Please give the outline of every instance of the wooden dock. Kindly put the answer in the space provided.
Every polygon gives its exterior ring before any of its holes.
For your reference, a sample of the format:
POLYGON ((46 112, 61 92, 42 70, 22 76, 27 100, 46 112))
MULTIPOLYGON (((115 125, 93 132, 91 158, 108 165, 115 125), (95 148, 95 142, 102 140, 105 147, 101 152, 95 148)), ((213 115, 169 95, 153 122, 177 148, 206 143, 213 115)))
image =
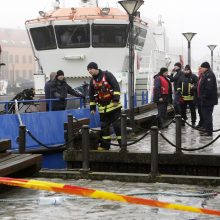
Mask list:
POLYGON ((41 169, 41 164, 42 156, 39 154, 18 154, 12 153, 9 151, 11 147, 11 141, 7 139, 2 139, 4 140, 0 140, 0 176, 15 176, 20 177, 29 176, 37 172, 41 169))

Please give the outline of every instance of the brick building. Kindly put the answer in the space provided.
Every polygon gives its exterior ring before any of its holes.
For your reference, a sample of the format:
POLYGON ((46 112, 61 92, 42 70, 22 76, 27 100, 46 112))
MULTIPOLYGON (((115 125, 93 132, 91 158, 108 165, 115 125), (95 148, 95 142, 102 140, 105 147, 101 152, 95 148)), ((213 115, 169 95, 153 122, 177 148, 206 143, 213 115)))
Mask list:
POLYGON ((0 78, 8 81, 11 86, 17 84, 15 83, 33 82, 33 75, 35 71, 35 63, 33 54, 29 40, 26 30, 16 29, 12 29, 0 28, 0 43, 2 51, 0 59, 0 62, 7 64, 1 67, 0 74, 0 78))

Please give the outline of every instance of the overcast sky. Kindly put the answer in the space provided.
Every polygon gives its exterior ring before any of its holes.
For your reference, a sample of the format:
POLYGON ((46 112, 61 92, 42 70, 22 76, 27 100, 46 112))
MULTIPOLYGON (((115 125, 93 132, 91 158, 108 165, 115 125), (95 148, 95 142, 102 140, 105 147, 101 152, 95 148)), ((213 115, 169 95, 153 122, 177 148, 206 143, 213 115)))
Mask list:
MULTIPOLYGON (((184 51, 187 47, 187 42, 181 33, 186 32, 196 32, 197 34, 192 41, 192 57, 194 60, 198 60, 211 53, 207 47, 208 44, 217 44, 218 46, 215 50, 215 54, 218 54, 220 50, 220 26, 218 22, 220 21, 220 0, 146 0, 140 10, 143 15, 157 22, 159 15, 162 15, 167 34, 170 40, 170 45, 180 47, 184 51)), ((24 29, 24 21, 33 18, 38 17, 38 11, 51 9, 52 5, 51 0, 0 0, 0 27, 9 28, 20 28, 24 29)), ((66 7, 75 5, 78 0, 65 0, 64 2, 66 7)), ((116 0, 109 0, 109 5, 111 6, 116 5, 116 0)), ((100 3, 106 2, 106 0, 99 0, 100 3)))

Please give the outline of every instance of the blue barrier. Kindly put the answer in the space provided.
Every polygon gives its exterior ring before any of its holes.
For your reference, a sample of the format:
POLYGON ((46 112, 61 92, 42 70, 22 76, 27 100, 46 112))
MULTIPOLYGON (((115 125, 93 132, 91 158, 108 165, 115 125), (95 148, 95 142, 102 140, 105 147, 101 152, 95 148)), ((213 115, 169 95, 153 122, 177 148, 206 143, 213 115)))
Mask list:
MULTIPOLYGON (((76 119, 83 118, 90 118, 90 126, 91 128, 95 127, 100 126, 99 121, 99 114, 96 112, 95 117, 90 114, 90 110, 85 108, 86 109, 79 109, 60 111, 43 112, 25 113, 21 113, 21 118, 23 123, 26 127, 33 135, 35 137, 39 140, 46 145, 60 144, 64 143, 64 122, 67 122, 67 115, 72 114, 76 119)), ((18 138, 19 123, 18 116, 14 114, 4 114, 0 116, 0 139, 12 139, 12 148, 14 149, 18 148, 17 138, 18 138)), ((28 136, 27 134, 26 139, 26 147, 36 147, 39 145, 28 136)))

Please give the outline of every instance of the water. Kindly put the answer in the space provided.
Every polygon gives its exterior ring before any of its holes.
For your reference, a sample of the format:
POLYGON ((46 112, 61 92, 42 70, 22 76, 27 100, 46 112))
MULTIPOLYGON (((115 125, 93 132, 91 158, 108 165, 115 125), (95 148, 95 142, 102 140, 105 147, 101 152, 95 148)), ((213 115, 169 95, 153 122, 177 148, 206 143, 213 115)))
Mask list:
MULTIPOLYGON (((73 196, 44 191, 37 191, 29 189, 16 188, 0 193, 0 219, 3 220, 54 220, 58 219, 73 220, 100 220, 104 219, 109 220, 115 219, 138 220, 159 220, 187 220, 191 219, 200 220, 209 220, 220 219, 214 216, 203 215, 194 213, 164 209, 118 202, 100 200, 77 196, 73 196)), ((220 187, 205 187, 195 186, 153 183, 129 183, 113 181, 67 180, 55 179, 46 180, 57 182, 113 192, 127 195, 134 194, 143 194, 137 197, 140 197, 167 202, 220 210, 220 195, 205 198, 195 197, 180 197, 179 194, 191 195, 195 194, 220 191, 220 187), (155 194, 146 195, 143 193, 151 193, 155 191, 155 194), (163 195, 164 191, 167 194, 163 195)))

